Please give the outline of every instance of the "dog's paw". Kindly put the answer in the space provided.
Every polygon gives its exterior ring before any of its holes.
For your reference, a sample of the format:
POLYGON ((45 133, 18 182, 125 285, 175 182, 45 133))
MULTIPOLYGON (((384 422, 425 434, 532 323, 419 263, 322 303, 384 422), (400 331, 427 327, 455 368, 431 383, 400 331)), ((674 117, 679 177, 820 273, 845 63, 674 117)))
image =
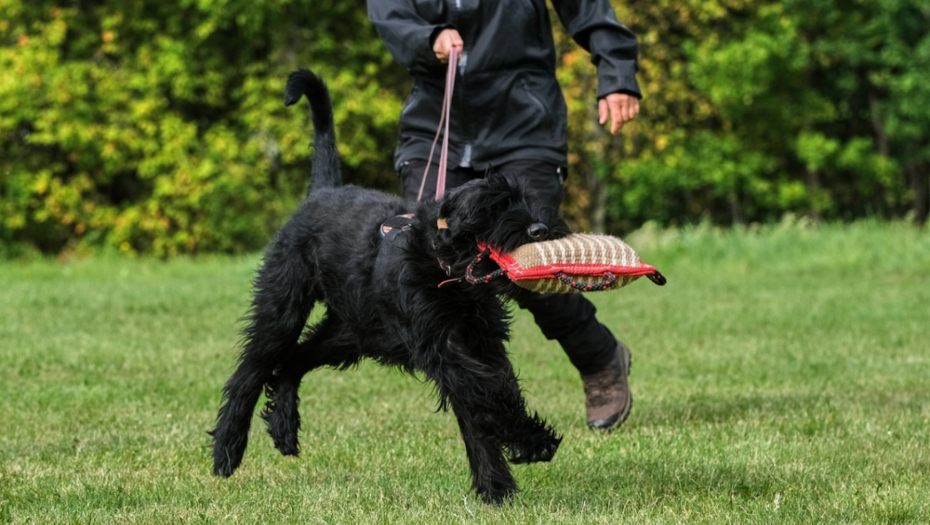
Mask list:
POLYGON ((294 420, 282 417, 282 410, 277 410, 270 412, 266 410, 260 416, 266 421, 268 434, 270 435, 276 448, 282 455, 289 456, 299 456, 299 445, 298 432, 299 424, 295 424, 294 420))
POLYGON ((221 476, 227 478, 233 474, 234 470, 230 465, 226 464, 219 464, 215 463, 213 469, 213 474, 217 476, 221 476))
POLYGON ((284 456, 291 456, 298 457, 300 452, 299 445, 297 439, 290 439, 290 435, 282 439, 278 439, 273 436, 274 447, 284 456))
POLYGON ((236 439, 230 438, 230 433, 226 427, 219 426, 215 429, 207 433, 213 437, 213 475, 229 478, 240 465, 243 457, 247 441, 247 435, 243 438, 240 434, 236 439))
POLYGON ((214 451, 213 475, 229 478, 232 475, 241 462, 241 456, 239 456, 238 460, 233 457, 225 450, 214 451))
POLYGON ((509 446, 509 462, 516 464, 523 464, 539 462, 548 462, 553 458, 563 438, 551 433, 547 433, 519 443, 514 443, 509 446))
POLYGON ((511 502, 513 498, 518 491, 516 484, 512 482, 506 483, 497 483, 487 487, 476 487, 475 490, 478 495, 485 504, 499 506, 511 502))

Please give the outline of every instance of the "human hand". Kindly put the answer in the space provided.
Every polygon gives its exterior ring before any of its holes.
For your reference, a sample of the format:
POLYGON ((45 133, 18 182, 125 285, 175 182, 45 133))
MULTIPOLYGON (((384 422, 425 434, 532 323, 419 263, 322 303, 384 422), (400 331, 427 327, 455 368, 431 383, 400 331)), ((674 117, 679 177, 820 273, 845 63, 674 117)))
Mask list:
POLYGON ((608 96, 598 101, 599 124, 604 124, 610 116, 611 121, 610 130, 611 134, 616 134, 623 126, 627 122, 635 118, 638 113, 640 108, 639 101, 636 97, 630 95, 618 93, 608 95, 608 96))
POLYGON ((464 45, 462 38, 456 29, 444 29, 437 37, 434 42, 433 49, 436 56, 442 63, 448 63, 452 48, 457 48, 460 53, 464 45))

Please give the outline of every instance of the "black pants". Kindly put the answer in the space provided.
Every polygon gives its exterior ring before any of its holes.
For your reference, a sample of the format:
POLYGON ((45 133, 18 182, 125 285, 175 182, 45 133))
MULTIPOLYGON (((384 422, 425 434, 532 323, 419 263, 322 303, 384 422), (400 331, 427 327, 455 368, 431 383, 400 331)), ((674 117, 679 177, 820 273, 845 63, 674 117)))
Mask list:
MULTIPOLYGON (((584 375, 601 371, 613 358, 617 343, 612 333, 595 318, 595 306, 581 294, 534 294, 519 302, 519 306, 531 312, 537 324, 547 339, 556 340, 560 343, 573 365, 584 375)), ((535 161, 514 161, 494 168, 497 173, 515 173, 528 182, 528 194, 530 198, 538 199, 556 208, 561 204, 561 191, 566 169, 552 164, 535 161)), ((399 175, 405 199, 416 201, 426 166, 426 160, 412 160, 402 165, 399 175)), ((469 168, 451 167, 447 169, 446 188, 450 189, 476 178, 484 178, 485 172, 469 168)), ((434 161, 427 175, 423 193, 424 197, 431 197, 435 195, 437 167, 434 161)))

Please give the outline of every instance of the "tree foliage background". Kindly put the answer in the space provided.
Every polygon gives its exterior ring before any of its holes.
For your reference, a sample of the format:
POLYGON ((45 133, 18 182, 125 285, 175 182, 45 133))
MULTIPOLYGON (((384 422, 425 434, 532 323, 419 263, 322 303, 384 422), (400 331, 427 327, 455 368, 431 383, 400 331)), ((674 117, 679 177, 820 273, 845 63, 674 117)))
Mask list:
MULTIPOLYGON (((32 251, 55 253, 108 249, 165 256, 188 253, 252 251, 261 248, 303 196, 309 172, 310 127, 305 106, 284 108, 281 97, 288 72, 310 66, 331 84, 346 182, 393 191, 397 185, 391 164, 398 113, 411 85, 405 71, 393 62, 366 18, 365 3, 249 0, 106 0, 86 1, 0 0, 0 257, 32 251)), ((633 0, 615 3, 619 18, 637 33, 641 42, 641 82, 645 95, 640 118, 613 137, 596 124, 594 70, 586 53, 567 38, 553 14, 559 48, 559 74, 570 109, 571 164, 564 211, 576 228, 622 234, 650 219, 666 226, 708 221, 724 225, 777 220, 785 214, 805 215, 815 220, 849 220, 866 217, 927 219, 930 187, 930 0, 633 0)))

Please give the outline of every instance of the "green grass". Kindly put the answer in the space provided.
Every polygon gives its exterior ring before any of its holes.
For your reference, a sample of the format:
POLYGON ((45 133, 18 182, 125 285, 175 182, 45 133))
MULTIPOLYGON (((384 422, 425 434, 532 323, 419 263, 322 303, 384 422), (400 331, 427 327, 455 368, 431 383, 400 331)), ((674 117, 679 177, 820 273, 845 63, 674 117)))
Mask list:
POLYGON ((436 413, 432 388, 401 373, 367 364, 348 372, 314 371, 302 386, 303 454, 297 459, 279 456, 257 420, 244 464, 230 480, 212 477, 208 437, 223 386, 234 365, 239 320, 248 305, 249 282, 259 258, 208 258, 172 261, 97 259, 0 264, 0 523, 415 523, 638 523, 930 523, 930 233, 903 225, 862 224, 813 228, 787 224, 743 232, 642 230, 626 240, 670 278, 663 289, 643 280, 615 293, 592 294, 602 320, 633 348, 634 410, 627 424, 611 435, 594 434, 584 427, 581 382, 556 344, 544 340, 525 314, 518 312, 511 351, 532 408, 545 415, 566 437, 553 463, 514 467, 522 491, 511 506, 488 508, 470 494, 466 459, 452 414, 436 413))

